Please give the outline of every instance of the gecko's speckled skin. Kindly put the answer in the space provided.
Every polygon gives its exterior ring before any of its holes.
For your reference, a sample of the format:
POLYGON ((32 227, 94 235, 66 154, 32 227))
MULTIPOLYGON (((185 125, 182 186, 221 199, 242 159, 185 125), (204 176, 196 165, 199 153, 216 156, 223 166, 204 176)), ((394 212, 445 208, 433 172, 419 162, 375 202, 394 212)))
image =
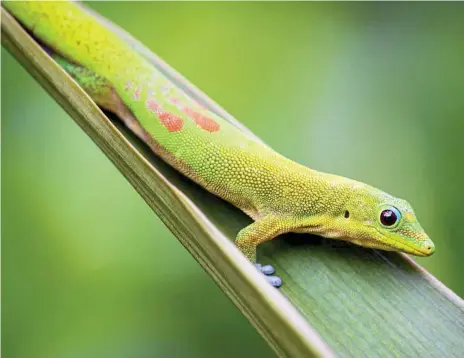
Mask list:
POLYGON ((257 245, 286 232, 310 232, 326 237, 342 239, 367 247, 400 251, 425 257, 433 253, 435 247, 418 222, 410 204, 365 184, 342 177, 315 171, 293 162, 247 136, 237 128, 200 106, 172 84, 149 63, 118 37, 76 4, 64 2, 2 2, 4 6, 37 38, 60 56, 55 58, 84 88, 99 105, 113 111, 164 160, 209 191, 230 202, 253 218, 255 222, 241 231, 235 243, 250 260, 255 261, 257 245))

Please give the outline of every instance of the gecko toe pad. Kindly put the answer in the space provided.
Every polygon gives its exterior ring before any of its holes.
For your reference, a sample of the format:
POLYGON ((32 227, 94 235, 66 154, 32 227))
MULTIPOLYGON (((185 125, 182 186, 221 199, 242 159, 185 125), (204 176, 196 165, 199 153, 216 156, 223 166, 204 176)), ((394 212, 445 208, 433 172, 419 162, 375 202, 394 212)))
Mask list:
POLYGON ((282 285, 282 281, 279 277, 275 276, 268 276, 271 275, 275 272, 275 269, 270 265, 265 265, 257 264, 255 265, 258 270, 265 275, 265 277, 270 284, 275 287, 279 287, 282 285))
POLYGON ((268 275, 272 275, 275 271, 276 270, 272 267, 274 266, 268 265, 264 265, 266 266, 262 266, 260 270, 263 274, 268 275))
POLYGON ((276 276, 265 276, 268 282, 273 286, 277 288, 281 286, 282 285, 282 281, 280 277, 276 276))

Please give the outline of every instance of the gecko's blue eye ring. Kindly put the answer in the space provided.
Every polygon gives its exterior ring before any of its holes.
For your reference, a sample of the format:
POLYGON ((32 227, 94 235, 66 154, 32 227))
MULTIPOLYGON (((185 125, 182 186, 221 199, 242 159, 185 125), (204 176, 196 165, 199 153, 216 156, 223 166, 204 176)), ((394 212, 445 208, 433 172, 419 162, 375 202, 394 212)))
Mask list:
POLYGON ((395 227, 401 219, 401 215, 400 211, 396 208, 392 206, 388 206, 380 212, 380 216, 379 219, 382 226, 389 228, 395 227))

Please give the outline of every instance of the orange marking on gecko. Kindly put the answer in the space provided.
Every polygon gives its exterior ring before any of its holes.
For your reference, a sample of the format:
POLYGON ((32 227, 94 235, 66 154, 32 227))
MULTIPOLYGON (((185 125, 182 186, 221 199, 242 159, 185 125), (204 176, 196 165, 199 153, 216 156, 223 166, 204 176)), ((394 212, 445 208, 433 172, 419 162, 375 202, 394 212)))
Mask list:
POLYGON ((183 111, 194 120, 194 121, 200 128, 209 132, 216 132, 220 130, 220 125, 213 119, 207 116, 195 111, 192 109, 182 104, 177 98, 171 97, 170 100, 173 104, 180 106, 183 111))
POLYGON ((195 111, 188 107, 184 107, 183 110, 186 114, 190 116, 199 127, 209 132, 216 132, 220 130, 220 125, 213 119, 200 113, 195 111))
POLYGON ((176 132, 182 130, 183 126, 183 120, 180 118, 176 116, 171 113, 165 112, 163 111, 159 116, 160 121, 165 125, 169 132, 176 132))
POLYGON ((171 113, 165 111, 161 109, 160 105, 152 99, 148 99, 146 103, 147 108, 155 113, 162 124, 167 128, 169 132, 176 132, 182 130, 184 122, 180 117, 178 117, 171 113))

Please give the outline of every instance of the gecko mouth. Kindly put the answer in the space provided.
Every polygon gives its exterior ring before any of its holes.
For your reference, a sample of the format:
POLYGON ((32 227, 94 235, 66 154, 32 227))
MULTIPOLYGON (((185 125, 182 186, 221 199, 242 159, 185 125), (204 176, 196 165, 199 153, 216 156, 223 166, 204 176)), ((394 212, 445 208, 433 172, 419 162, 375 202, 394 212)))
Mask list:
POLYGON ((416 253, 413 255, 420 256, 429 256, 433 254, 435 250, 435 247, 432 241, 430 240, 425 246, 419 249, 415 249, 416 253))
POLYGON ((360 246, 391 251, 398 251, 417 256, 421 256, 423 257, 432 255, 435 249, 433 242, 427 237, 420 246, 414 246, 409 242, 399 236, 395 235, 388 236, 376 229, 374 229, 376 234, 371 233, 371 239, 358 240, 352 237, 346 236, 346 233, 340 230, 329 230, 322 225, 315 225, 313 226, 304 226, 294 231, 300 233, 309 233, 323 237, 333 239, 339 239, 354 243, 355 244, 360 246))
POLYGON ((393 250, 397 249, 396 250, 410 254, 423 257, 432 255, 434 253, 435 249, 434 243, 427 237, 420 246, 414 246, 410 243, 401 238, 398 238, 392 235, 388 237, 385 235, 379 232, 380 236, 381 234, 383 238, 388 238, 389 241, 393 242, 393 244, 387 245, 392 247, 393 250))

